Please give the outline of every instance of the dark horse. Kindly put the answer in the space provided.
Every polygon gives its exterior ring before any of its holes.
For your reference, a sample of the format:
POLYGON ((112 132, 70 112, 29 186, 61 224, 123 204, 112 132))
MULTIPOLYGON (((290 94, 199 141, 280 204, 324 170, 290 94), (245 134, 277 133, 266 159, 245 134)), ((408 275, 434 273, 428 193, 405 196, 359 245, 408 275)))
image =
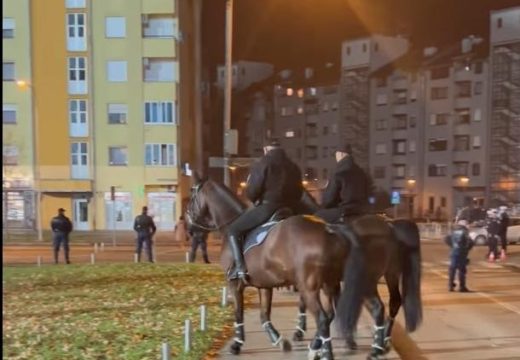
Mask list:
MULTIPOLYGON (((230 349, 232 353, 238 354, 245 339, 243 319, 243 292, 246 285, 259 288, 261 308, 260 315, 263 327, 274 345, 281 344, 284 350, 290 350, 290 343, 283 339, 270 321, 270 314, 273 288, 291 285, 297 286, 301 296, 316 320, 317 326, 317 333, 310 346, 311 351, 321 351, 321 359, 333 359, 330 331, 330 323, 336 314, 345 333, 352 333, 357 323, 364 298, 373 293, 379 279, 387 268, 387 259, 379 259, 375 254, 387 254, 393 239, 393 232, 383 220, 375 216, 365 216, 353 221, 351 227, 359 235, 360 245, 352 245, 353 239, 337 235, 331 226, 312 216, 292 216, 282 221, 273 228, 262 245, 253 248, 245 254, 249 275, 248 285, 235 279, 229 283, 229 288, 234 299, 235 311, 235 337, 230 349), (340 293, 340 283, 342 279, 345 285, 340 296, 335 314, 334 305, 340 293)), ((209 179, 194 186, 187 212, 187 219, 192 225, 211 230, 221 230, 225 232, 227 226, 245 209, 245 205, 225 187, 209 179)), ((420 321, 420 297, 414 301, 419 306, 412 309, 410 313, 405 305, 408 329, 414 329, 420 321)), ((222 264, 225 270, 232 264, 232 257, 227 245, 227 241, 223 241, 222 264)), ((376 322, 379 327, 383 326, 384 319, 376 322)), ((419 291, 409 291, 415 295, 419 291)))

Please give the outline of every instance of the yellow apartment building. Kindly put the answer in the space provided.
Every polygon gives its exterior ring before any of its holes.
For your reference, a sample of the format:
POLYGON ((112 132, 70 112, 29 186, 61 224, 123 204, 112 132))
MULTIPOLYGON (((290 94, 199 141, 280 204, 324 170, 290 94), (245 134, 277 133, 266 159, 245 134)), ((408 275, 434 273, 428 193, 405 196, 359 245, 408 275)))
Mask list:
POLYGON ((4 71, 15 67, 8 80, 4 74, 4 139, 4 176, 11 174, 27 180, 28 193, 40 213, 34 211, 32 218, 46 229, 59 206, 65 208, 76 230, 132 229, 134 218, 144 205, 148 206, 160 229, 171 229, 182 208, 178 191, 180 161, 178 151, 179 124, 177 95, 179 83, 179 69, 177 55, 178 22, 176 0, 108 0, 104 1, 74 0, 4 0, 4 71), (6 38, 6 28, 15 23, 13 38, 6 38), (5 160, 16 153, 18 161, 9 167, 5 160), (17 109, 14 122, 12 109, 17 109))

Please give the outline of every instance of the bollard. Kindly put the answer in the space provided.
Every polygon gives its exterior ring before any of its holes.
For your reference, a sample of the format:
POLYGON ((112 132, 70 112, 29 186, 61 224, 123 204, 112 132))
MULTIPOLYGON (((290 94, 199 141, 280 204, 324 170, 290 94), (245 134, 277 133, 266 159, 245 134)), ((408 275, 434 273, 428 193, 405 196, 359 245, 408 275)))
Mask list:
POLYGON ((222 299, 221 304, 223 307, 227 306, 227 287, 223 287, 222 290, 222 299))
POLYGON ((201 305, 200 310, 200 318, 201 316, 200 323, 200 330, 202 331, 206 331, 206 309, 205 305, 201 305))
POLYGON ((91 260, 91 264, 95 264, 95 256, 92 252, 90 255, 91 260))
POLYGON ((138 259, 138 254, 136 253, 134 253, 134 263, 138 263, 139 262, 138 259))
POLYGON ((184 352, 186 353, 190 351, 191 343, 191 323, 189 319, 185 320, 185 329, 184 336, 185 334, 184 343, 184 352))
POLYGON ((94 243, 94 253, 97 253, 98 251, 98 244, 96 243, 94 243))
POLYGON ((104 242, 102 242, 101 245, 101 251, 104 251, 104 242))
POLYGON ((167 342, 163 342, 162 345, 162 360, 170 360, 170 348, 167 342))
POLYGON ((41 267, 42 263, 42 258, 43 257, 39 256, 37 258, 37 266, 40 267, 41 267))
POLYGON ((186 261, 186 263, 189 263, 190 261, 189 251, 188 253, 187 251, 185 255, 186 261))

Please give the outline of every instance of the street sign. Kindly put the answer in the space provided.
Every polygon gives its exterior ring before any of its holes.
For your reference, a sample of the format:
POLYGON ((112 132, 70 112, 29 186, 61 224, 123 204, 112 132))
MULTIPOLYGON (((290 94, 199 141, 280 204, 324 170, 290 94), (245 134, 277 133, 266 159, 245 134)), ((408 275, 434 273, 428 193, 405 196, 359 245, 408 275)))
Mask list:
POLYGON ((392 191, 391 198, 391 204, 394 205, 400 204, 400 192, 398 191, 392 191))

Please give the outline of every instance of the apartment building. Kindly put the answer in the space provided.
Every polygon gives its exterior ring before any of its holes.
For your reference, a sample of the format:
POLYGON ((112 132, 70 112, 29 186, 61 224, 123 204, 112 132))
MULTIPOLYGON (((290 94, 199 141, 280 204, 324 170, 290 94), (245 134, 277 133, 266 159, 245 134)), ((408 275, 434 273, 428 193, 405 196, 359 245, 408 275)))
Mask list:
POLYGON ((489 158, 489 199, 512 204, 520 204, 520 7, 515 7, 498 11, 492 12, 490 18, 490 57, 491 69, 489 130, 490 134, 489 158))
MULTIPOLYGON (((49 1, 25 1, 26 9, 20 10, 19 1, 4 0, 4 4, 17 9, 13 16, 24 10, 25 22, 21 28, 27 28, 30 46, 21 57, 28 60, 33 73, 15 73, 14 78, 27 84, 34 104, 34 129, 35 179, 33 187, 37 196, 36 206, 41 212, 39 218, 44 228, 48 228, 50 219, 59 207, 67 208, 76 230, 107 229, 131 229, 134 216, 147 204, 161 229, 171 229, 181 208, 177 190, 179 183, 177 93, 179 83, 177 53, 177 41, 178 35, 176 2, 167 0, 115 1, 97 2, 85 0, 49 1)), ((11 83, 12 92, 21 91, 11 83)), ((25 108, 28 104, 16 104, 25 108)))

